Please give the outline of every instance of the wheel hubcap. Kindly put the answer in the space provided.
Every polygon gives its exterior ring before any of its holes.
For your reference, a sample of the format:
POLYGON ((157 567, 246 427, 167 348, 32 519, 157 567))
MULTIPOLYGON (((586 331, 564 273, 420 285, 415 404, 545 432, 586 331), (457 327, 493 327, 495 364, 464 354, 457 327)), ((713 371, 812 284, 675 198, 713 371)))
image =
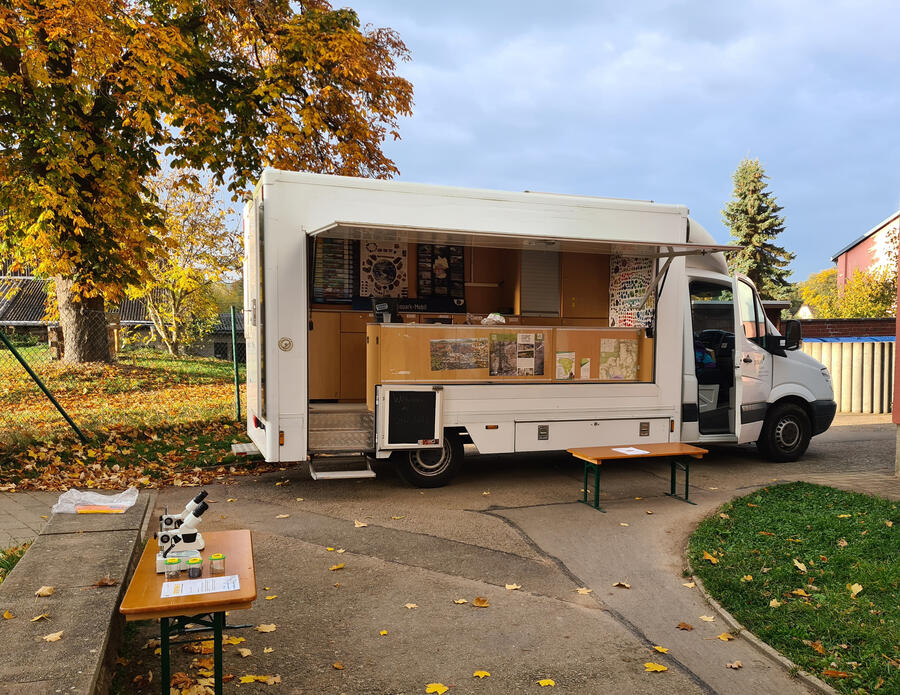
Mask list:
POLYGON ((797 446, 801 438, 801 429, 798 422, 792 418, 783 418, 777 425, 775 431, 775 439, 778 446, 784 450, 791 450, 797 446))
POLYGON ((441 449, 431 449, 419 450, 410 453, 410 463, 414 470, 421 475, 426 476, 434 476, 443 473, 446 469, 450 462, 450 453, 446 440, 441 449))

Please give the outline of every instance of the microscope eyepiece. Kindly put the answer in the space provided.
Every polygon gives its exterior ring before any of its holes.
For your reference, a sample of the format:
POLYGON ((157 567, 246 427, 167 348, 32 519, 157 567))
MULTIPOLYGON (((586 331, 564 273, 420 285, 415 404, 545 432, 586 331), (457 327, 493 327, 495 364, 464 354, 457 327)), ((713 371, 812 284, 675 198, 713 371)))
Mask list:
POLYGON ((193 500, 194 503, 198 504, 204 500, 208 495, 208 492, 205 490, 201 490, 201 491, 193 500))
POLYGON ((193 515, 199 518, 208 510, 208 503, 201 501, 198 505, 193 511, 193 515))

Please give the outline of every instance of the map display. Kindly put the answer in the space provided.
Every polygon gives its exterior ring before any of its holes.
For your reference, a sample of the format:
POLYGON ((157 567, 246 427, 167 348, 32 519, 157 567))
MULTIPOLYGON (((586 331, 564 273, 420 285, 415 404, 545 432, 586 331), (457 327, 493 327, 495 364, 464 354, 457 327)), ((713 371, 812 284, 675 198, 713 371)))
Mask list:
POLYGON ((638 343, 636 339, 604 339, 601 352, 598 361, 598 380, 623 380, 632 381, 638 378, 638 343))

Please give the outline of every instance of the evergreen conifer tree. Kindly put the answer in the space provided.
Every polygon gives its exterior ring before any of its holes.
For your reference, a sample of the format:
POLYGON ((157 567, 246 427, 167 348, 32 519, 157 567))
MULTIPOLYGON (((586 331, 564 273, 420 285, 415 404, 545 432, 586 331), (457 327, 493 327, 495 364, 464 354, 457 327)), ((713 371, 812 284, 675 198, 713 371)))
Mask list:
POLYGON ((791 284, 787 278, 791 272, 787 267, 795 256, 774 242, 784 228, 785 217, 777 215, 783 208, 777 204, 775 196, 767 190, 765 171, 757 159, 744 159, 733 174, 734 188, 733 199, 728 202, 723 212, 723 221, 729 226, 733 241, 745 248, 730 255, 729 264, 732 271, 746 274, 754 283, 763 299, 784 299, 790 294, 791 284))

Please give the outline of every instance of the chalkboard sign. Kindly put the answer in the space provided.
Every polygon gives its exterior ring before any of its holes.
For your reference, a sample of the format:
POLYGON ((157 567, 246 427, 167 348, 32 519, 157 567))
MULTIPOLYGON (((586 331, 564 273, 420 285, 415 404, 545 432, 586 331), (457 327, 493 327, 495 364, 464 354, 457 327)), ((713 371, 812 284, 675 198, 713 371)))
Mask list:
POLYGON ((388 444, 415 444, 423 440, 429 440, 435 438, 436 395, 435 391, 409 391, 391 390, 388 395, 388 444))

